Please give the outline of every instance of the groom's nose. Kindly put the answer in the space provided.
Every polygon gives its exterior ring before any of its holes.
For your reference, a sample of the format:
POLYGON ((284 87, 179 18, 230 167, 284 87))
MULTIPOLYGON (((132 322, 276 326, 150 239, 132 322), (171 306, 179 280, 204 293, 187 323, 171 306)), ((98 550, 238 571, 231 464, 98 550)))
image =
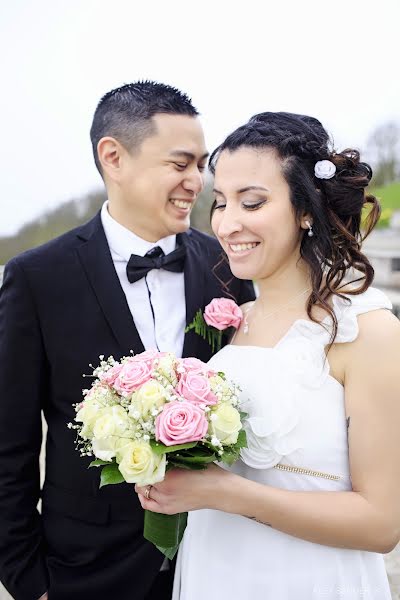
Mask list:
POLYGON ((202 190, 204 186, 204 176, 202 172, 201 173, 196 165, 195 167, 188 172, 183 183, 184 189, 193 193, 195 198, 202 190))

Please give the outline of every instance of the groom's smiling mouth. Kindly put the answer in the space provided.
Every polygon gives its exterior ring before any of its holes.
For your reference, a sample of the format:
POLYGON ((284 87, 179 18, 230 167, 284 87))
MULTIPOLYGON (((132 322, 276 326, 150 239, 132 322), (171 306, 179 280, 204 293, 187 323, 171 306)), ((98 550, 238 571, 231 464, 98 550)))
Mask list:
POLYGON ((177 208, 187 210, 192 208, 193 202, 192 200, 172 198, 168 200, 177 208))

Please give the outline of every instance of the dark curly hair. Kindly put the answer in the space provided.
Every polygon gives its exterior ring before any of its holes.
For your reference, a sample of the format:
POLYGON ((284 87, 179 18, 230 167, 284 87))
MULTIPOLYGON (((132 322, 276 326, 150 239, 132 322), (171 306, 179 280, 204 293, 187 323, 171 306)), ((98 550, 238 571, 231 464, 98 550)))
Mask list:
MULTIPOLYGON (((312 288, 307 305, 307 314, 311 320, 316 321, 311 312, 314 305, 322 307, 331 316, 333 324, 331 343, 335 340, 337 330, 337 320, 329 301, 332 295, 342 296, 340 290, 350 282, 343 280, 352 268, 362 274, 351 281, 358 284, 345 293, 356 295, 363 292, 371 285, 375 272, 368 259, 361 251, 361 244, 378 221, 381 210, 378 200, 372 195, 364 193, 372 177, 372 168, 367 164, 360 161, 359 151, 350 148, 340 152, 333 151, 328 133, 316 118, 284 112, 264 112, 253 116, 247 123, 237 129, 211 154, 209 165, 213 174, 220 155, 223 151, 233 152, 242 147, 258 149, 272 149, 281 161, 282 172, 290 188, 290 198, 297 220, 305 213, 312 215, 314 236, 303 235, 300 248, 300 255, 310 269, 312 288), (329 179, 318 179, 314 173, 315 162, 328 159, 337 167, 334 176, 329 179), (360 231, 363 207, 367 204, 371 207, 364 225, 364 232, 360 231)), ((214 203, 211 210, 213 215, 214 203)))

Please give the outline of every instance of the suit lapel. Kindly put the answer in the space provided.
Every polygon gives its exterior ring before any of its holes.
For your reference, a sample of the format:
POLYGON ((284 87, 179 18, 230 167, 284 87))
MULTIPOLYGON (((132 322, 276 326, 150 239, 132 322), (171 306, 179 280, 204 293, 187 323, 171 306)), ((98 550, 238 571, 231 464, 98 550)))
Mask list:
POLYGON ((144 352, 144 347, 137 330, 113 263, 110 251, 101 222, 100 213, 95 218, 80 230, 78 237, 85 241, 77 250, 84 269, 106 319, 121 348, 123 354, 127 354, 132 349, 135 353, 144 352))
MULTIPOLYGON (((199 246, 193 239, 190 230, 180 236, 181 241, 186 247, 186 256, 184 272, 185 293, 186 315, 186 324, 191 323, 197 311, 203 307, 205 291, 205 274, 199 246)), ((196 356, 196 352, 199 336, 192 332, 185 334, 183 350, 183 357, 192 356, 196 356)))

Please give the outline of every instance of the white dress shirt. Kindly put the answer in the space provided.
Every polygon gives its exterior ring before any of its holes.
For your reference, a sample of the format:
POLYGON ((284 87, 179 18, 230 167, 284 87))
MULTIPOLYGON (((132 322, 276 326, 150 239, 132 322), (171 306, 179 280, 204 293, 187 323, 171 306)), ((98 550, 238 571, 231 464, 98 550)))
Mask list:
POLYGON ((146 276, 134 283, 130 283, 127 278, 126 269, 131 254, 143 256, 154 247, 159 246, 167 255, 176 248, 176 236, 172 235, 153 243, 144 240, 114 220, 108 212, 108 201, 102 205, 101 218, 113 262, 138 332, 145 349, 156 349, 174 352, 178 357, 182 356, 186 318, 184 274, 167 271, 163 269, 153 269, 146 276), (151 308, 152 304, 154 312, 154 319, 151 308), (149 295, 151 295, 151 305, 149 295))

